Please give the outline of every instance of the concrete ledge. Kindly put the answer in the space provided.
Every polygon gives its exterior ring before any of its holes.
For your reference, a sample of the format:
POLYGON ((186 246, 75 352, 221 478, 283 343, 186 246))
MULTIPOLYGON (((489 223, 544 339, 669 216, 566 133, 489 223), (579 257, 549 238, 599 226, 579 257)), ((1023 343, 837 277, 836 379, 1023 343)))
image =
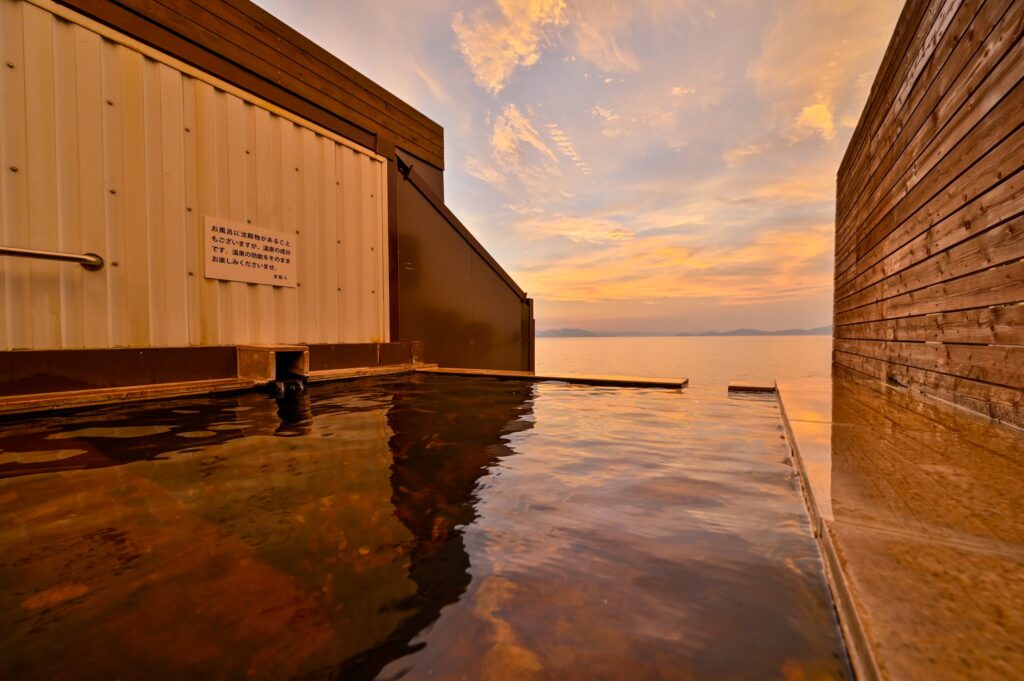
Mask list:
POLYGON ((549 374, 530 372, 475 369, 419 367, 416 372, 473 377, 487 377, 505 380, 552 381, 599 386, 626 387, 648 387, 670 389, 681 389, 687 387, 689 379, 662 379, 626 376, 609 376, 558 374, 549 374))
POLYGON ((797 473, 812 526, 822 557, 827 580, 852 667, 857 679, 861 681, 878 681, 882 678, 862 622, 855 606, 831 535, 824 519, 832 520, 831 499, 831 448, 830 425, 827 420, 831 418, 831 385, 827 380, 816 385, 777 383, 776 388, 781 416, 792 454, 792 463, 797 473), (822 440, 820 425, 829 426, 828 435, 822 440), (803 419, 790 418, 800 415, 803 419))
POLYGON ((829 381, 780 382, 779 398, 784 424, 854 670, 860 680, 1015 678, 1024 667, 1024 621, 1012 604, 1024 602, 1024 584, 1019 577, 1024 558, 1024 486, 1024 434, 994 420, 982 421, 955 408, 921 399, 918 394, 841 370, 829 381))

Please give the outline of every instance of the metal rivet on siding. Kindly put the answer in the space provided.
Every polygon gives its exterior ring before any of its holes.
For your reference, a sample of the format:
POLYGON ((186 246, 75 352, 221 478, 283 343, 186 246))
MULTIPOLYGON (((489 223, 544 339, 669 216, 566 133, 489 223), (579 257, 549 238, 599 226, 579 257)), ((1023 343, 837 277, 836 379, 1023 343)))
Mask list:
POLYGON ((184 130, 186 133, 190 133, 191 132, 191 128, 189 127, 185 127, 184 130))
POLYGON ((188 212, 192 212, 192 207, 186 207, 186 211, 188 212))
POLYGON ((252 220, 250 219, 248 219, 246 220, 247 224, 251 224, 252 222, 252 220))
POLYGON ((18 172, 19 170, 20 169, 16 166, 11 165, 9 169, 13 172, 18 172))
POLYGON ((194 273, 190 271, 188 272, 188 276, 194 276, 194 273))
POLYGON ((115 195, 117 192, 117 190, 115 189, 110 189, 109 192, 110 194, 115 195))
POLYGON ((340 186, 340 181, 336 181, 336 186, 340 186))
POLYGON ((374 251, 374 247, 370 247, 370 250, 373 251, 374 251))
POLYGON ((298 230, 295 231, 296 234, 300 234, 300 231, 298 230))
POLYGON ((15 64, 13 62, 9 61, 5 63, 7 67, 12 69, 15 68, 15 64))
POLYGON ((107 99, 106 102, 107 105, 112 106, 114 105, 114 101, 111 99, 107 99))
POLYGON ((296 285, 297 287, 301 287, 301 283, 297 283, 296 285))
POLYGON ((371 294, 375 294, 375 290, 371 290, 371 294))
POLYGON ((337 291, 340 292, 343 290, 339 287, 338 289, 337 287, 337 291))
POLYGON ((337 240, 337 244, 341 245, 339 244, 341 244, 341 240, 337 240))
POLYGON ((297 172, 300 170, 298 169, 300 168, 296 167, 293 169, 297 172))
POLYGON ((250 150, 246 149, 245 152, 246 155, 249 155, 251 153, 250 150))
POLYGON ((112 261, 111 264, 111 266, 115 267, 119 266, 119 262, 117 261, 112 261))

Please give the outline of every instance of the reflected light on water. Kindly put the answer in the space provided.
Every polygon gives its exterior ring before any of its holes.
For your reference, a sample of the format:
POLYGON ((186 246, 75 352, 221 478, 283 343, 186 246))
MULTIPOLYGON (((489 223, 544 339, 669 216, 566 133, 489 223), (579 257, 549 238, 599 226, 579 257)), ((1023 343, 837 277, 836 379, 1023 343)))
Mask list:
POLYGON ((257 394, 129 405, 5 423, 0 434, 0 655, 7 677, 94 678, 630 678, 839 678, 847 670, 816 551, 793 475, 775 403, 665 390, 618 389, 420 375, 313 386, 304 400, 284 404, 257 394))

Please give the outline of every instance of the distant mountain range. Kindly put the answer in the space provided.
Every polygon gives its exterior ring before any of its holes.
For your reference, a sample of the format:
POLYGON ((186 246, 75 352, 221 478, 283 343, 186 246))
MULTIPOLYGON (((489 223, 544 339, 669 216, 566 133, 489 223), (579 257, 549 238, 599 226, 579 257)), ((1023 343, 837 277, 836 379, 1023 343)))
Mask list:
POLYGON ((795 328, 772 331, 745 328, 723 332, 706 332, 680 333, 675 335, 682 336, 811 336, 824 335, 831 336, 833 327, 829 325, 810 329, 795 328))
POLYGON ((724 336, 832 336, 832 325, 808 329, 787 329, 772 331, 745 328, 728 331, 684 332, 675 334, 667 333, 633 331, 611 332, 598 332, 576 328, 568 328, 541 330, 536 332, 536 337, 638 337, 661 336, 677 336, 698 337, 711 336, 715 337, 724 336))

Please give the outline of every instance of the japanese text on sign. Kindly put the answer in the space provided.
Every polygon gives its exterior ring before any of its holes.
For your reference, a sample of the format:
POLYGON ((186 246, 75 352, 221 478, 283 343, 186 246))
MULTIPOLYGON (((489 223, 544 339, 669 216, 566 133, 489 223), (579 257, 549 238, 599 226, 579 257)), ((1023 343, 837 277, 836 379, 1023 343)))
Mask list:
POLYGON ((296 264, 295 259, 296 241, 293 235, 219 219, 207 216, 205 223, 205 274, 206 278, 288 287, 296 287, 296 264))

